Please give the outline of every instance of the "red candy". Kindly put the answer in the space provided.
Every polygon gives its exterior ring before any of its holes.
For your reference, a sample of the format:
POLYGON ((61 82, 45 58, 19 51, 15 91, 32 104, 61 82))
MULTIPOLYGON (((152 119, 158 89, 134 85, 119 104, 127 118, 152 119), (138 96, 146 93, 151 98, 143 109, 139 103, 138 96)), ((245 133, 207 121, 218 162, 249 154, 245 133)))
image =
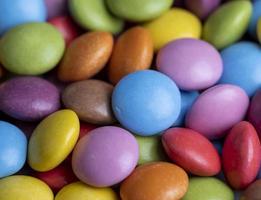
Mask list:
POLYGON ((86 123, 81 122, 80 125, 80 126, 79 140, 84 136, 87 134, 92 130, 98 127, 92 124, 86 123))
POLYGON ((234 126, 231 130, 226 139, 224 145, 222 155, 222 159, 224 170, 225 175, 228 181, 233 188, 238 189, 242 189, 248 186, 251 182, 255 180, 257 174, 260 167, 261 156, 260 147, 260 142, 256 131, 252 125, 249 122, 243 121, 234 126))
POLYGON ((166 131, 162 137, 162 141, 165 149, 169 157, 177 164, 183 168, 187 171, 193 174, 201 176, 212 176, 220 172, 221 166, 221 162, 217 151, 211 142, 206 138, 202 135, 197 132, 190 129, 184 128, 171 128, 166 131))

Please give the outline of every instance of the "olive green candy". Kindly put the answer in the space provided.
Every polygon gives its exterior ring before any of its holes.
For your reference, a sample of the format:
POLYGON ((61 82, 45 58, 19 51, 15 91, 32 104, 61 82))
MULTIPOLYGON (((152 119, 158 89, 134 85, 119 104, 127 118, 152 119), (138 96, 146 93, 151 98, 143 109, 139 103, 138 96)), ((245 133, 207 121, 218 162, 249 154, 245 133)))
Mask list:
POLYGON ((105 0, 70 0, 69 3, 69 9, 72 16, 77 23, 81 26, 86 29, 97 31, 107 31, 112 33, 116 33, 120 32, 123 28, 124 23, 122 22, 124 21, 110 14, 110 13, 107 9, 105 2, 105 0))
POLYGON ((193 178, 190 178, 188 191, 182 199, 183 200, 234 200, 234 195, 232 190, 225 183, 220 180, 216 178, 210 177, 197 177, 193 178))
POLYGON ((65 47, 65 43, 63 38, 59 31, 54 27, 47 23, 29 23, 17 26, 6 33, 0 41, 0 58, 1 62, 5 68, 9 71, 17 74, 26 75, 37 75, 42 74, 50 70, 56 66, 60 60, 63 54, 65 47))
POLYGON ((150 20, 155 18, 161 15, 161 14, 169 9, 173 3, 173 0, 107 0, 107 4, 112 13, 119 17, 126 19, 130 21, 134 21, 137 22, 150 20))
POLYGON ((216 48, 221 49, 226 47, 237 41, 242 37, 246 30, 248 26, 252 12, 252 6, 250 1, 244 0, 234 1, 228 2, 219 7, 215 12, 211 14, 205 23, 203 29, 203 39, 213 44, 216 48))

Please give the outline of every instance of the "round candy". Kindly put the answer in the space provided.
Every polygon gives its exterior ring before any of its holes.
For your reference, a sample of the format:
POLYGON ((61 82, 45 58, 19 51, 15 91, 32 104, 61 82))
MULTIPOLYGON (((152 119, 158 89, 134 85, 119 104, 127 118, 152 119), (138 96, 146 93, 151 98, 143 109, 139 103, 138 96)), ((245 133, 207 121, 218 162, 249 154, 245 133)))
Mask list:
POLYGON ((242 37, 246 30, 251 16, 252 11, 252 7, 250 2, 245 0, 239 0, 228 2, 222 5, 214 12, 210 15, 204 25, 203 30, 203 39, 213 44, 216 48, 221 49, 230 45, 238 40, 242 37))
POLYGON ((141 71, 135 72, 124 77, 116 86, 113 92, 112 101, 112 106, 116 117, 122 125, 132 132, 143 136, 154 135, 170 127, 175 121, 177 119, 180 112, 181 104, 181 99, 179 90, 174 82, 169 78, 163 74, 152 70, 143 70, 141 71))
POLYGON ((138 161, 139 154, 139 150, 137 142, 134 136, 124 129, 112 126, 107 126, 95 129, 90 132, 79 141, 74 150, 73 155, 72 164, 74 172, 79 179, 87 184, 98 187, 103 187, 115 185, 125 179, 134 169, 138 161))
POLYGON ((244 191, 242 196, 241 197, 242 200, 257 200, 261 199, 261 179, 260 179, 254 182, 244 191))
POLYGON ((73 111, 69 110, 60 110, 50 115, 46 118, 37 126, 32 135, 29 141, 28 152, 28 160, 30 167, 37 171, 41 171, 42 172, 51 170, 58 166, 70 153, 73 149, 77 141, 79 134, 79 120, 77 116, 73 111))
POLYGON ((259 43, 261 43, 261 18, 259 18, 257 25, 257 35, 259 43))
POLYGON ((217 151, 211 142, 206 138, 200 134, 190 129, 182 128, 171 128, 166 131, 163 135, 162 140, 164 147, 168 155, 172 160, 174 162, 180 166, 187 171, 195 175, 202 176, 212 176, 218 174, 221 169, 221 164, 219 156, 217 151))
POLYGON ((0 180, 0 199, 7 200, 53 200, 53 194, 50 188, 43 182, 38 179, 28 176, 17 175, 15 176, 11 176, 1 179, 0 180))
POLYGON ((69 2, 69 6, 70 12, 75 21, 84 28, 89 30, 100 31, 107 31, 113 33, 117 33, 121 31, 123 27, 124 23, 123 23, 122 19, 117 18, 110 13, 107 9, 107 6, 105 0, 70 0, 69 2))
POLYGON ((120 35, 116 42, 110 61, 109 67, 109 71, 108 73, 110 81, 115 85, 120 79, 128 74, 136 71, 150 68, 151 63, 153 58, 153 44, 152 39, 149 32, 145 28, 137 26, 129 29, 124 33, 120 35))
POLYGON ((1 38, 0 43, 0 58, 1 62, 5 68, 11 72, 19 74, 30 75, 37 75, 42 74, 50 70, 56 66, 60 60, 63 55, 64 50, 65 46, 64 41, 60 33, 51 25, 47 23, 28 23, 21 25, 17 26, 9 31, 1 38))
POLYGON ((185 38, 187 39, 180 39, 169 43, 160 50, 157 56, 157 67, 159 71, 165 74, 175 81, 178 87, 183 90, 201 90, 209 87, 215 84, 220 78, 223 70, 223 66, 221 57, 218 51, 211 45, 204 41, 195 39, 185 38))
POLYGON ((249 121, 253 124, 256 129, 256 130, 260 137, 261 139, 261 89, 259 90, 258 90, 252 99, 251 102, 249 109, 248 116, 249 121))
POLYGON ((76 182, 65 186, 62 190, 61 189, 57 195, 56 194, 55 200, 118 200, 118 198, 115 192, 110 188, 96 188, 92 187, 80 182, 76 182))
POLYGON ((46 3, 47 9, 48 19, 54 18, 55 17, 60 16, 66 13, 67 7, 67 1, 69 0, 45 0, 45 5, 46 3))
POLYGON ((134 170, 134 172, 126 179, 124 181, 121 186, 120 191, 121 200, 178 200, 182 198, 186 192, 188 187, 188 177, 185 171, 181 168, 176 165, 170 163, 162 162, 149 163, 151 164, 142 165, 134 170))
POLYGON ((14 174, 20 170, 23 166, 26 160, 27 145, 27 141, 26 137, 22 131, 15 126, 7 122, 1 121, 0 122, 0 174, 0 178, 14 174))
POLYGON ((111 97, 113 89, 113 86, 104 81, 98 80, 87 80, 73 83, 66 87, 62 94, 62 99, 65 107, 75 111, 78 116, 80 120, 91 123, 96 124, 111 124, 115 121, 111 107, 111 97))
POLYGON ((108 6, 112 13, 121 18, 131 21, 135 21, 137 22, 150 20, 160 16, 160 15, 166 11, 172 6, 173 2, 173 0, 133 0, 131 1, 127 0, 106 0, 108 6))
POLYGON ((230 46, 222 51, 221 54, 223 62, 224 70, 221 78, 219 83, 227 83, 237 85, 244 89, 249 96, 253 96, 257 89, 261 88, 261 59, 260 55, 261 53, 261 49, 259 45, 251 42, 240 42, 230 46))
POLYGON ((257 34, 257 28, 256 30, 258 21, 261 16, 261 1, 257 0, 253 2, 253 9, 250 21, 248 27, 248 33, 254 38, 256 38, 257 34))
POLYGON ((44 22, 46 19, 46 10, 44 0, 12 0, 12 2, 9 1, 11 0, 1 0, 0 3, 0 36, 10 29, 18 25, 31 22, 44 22))
POLYGON ((237 86, 226 84, 223 84, 212 87, 205 91, 200 95, 192 106, 186 117, 186 126, 202 134, 210 139, 215 139, 223 137, 227 132, 233 125, 239 122, 244 118, 248 108, 249 102, 248 96, 242 89, 237 86))
POLYGON ((60 108, 60 97, 58 89, 51 83, 41 78, 37 77, 16 77, 9 80, 0 85, 0 110, 12 117, 24 121, 32 121, 39 120, 48 115, 56 111, 60 108))
POLYGON ((157 51, 158 50, 169 42, 176 39, 189 37, 190 38, 200 38, 201 32, 201 24, 198 18, 193 14, 183 9, 178 8, 174 8, 164 13, 159 17, 149 22, 144 25, 150 32, 151 33, 154 45, 154 49, 157 51))
POLYGON ((218 179, 211 177, 206 177, 202 178, 191 178, 189 182, 189 186, 188 190, 186 194, 182 199, 183 200, 234 200, 234 196, 232 190, 224 183, 218 179))

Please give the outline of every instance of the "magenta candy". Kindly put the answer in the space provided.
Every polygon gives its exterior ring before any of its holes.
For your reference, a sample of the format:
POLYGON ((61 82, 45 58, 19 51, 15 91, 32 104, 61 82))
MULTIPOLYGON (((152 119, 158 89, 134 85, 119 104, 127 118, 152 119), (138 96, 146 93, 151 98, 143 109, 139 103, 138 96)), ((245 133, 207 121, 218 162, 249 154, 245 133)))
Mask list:
POLYGON ((127 131, 121 128, 112 126, 107 126, 98 128, 91 131, 81 139, 76 146, 74 150, 72 160, 72 164, 74 172, 79 179, 87 184, 98 187, 102 187, 111 186, 120 182, 128 176, 134 169, 138 161, 139 153, 138 143, 133 135, 127 131))
POLYGON ((157 67, 159 71, 165 74, 175 81, 179 88, 183 90, 198 90, 205 89, 214 85, 220 78, 223 70, 223 66, 221 57, 219 53, 213 46, 206 42, 202 40, 186 38, 187 39, 180 39, 169 43, 160 50, 157 57, 157 67))
POLYGON ((67 10, 67 1, 69 0, 45 0, 47 8, 48 19, 66 14, 67 10))
POLYGON ((223 137, 232 126, 239 122, 244 118, 248 108, 249 103, 249 99, 247 95, 244 90, 237 86, 228 84, 221 84, 208 89, 200 95, 192 106, 188 113, 186 117, 186 126, 204 135, 210 139, 217 139, 223 137))
POLYGON ((258 91, 257 91, 253 98, 252 98, 249 110, 248 117, 249 121, 253 124, 256 129, 258 133, 260 138, 261 138, 261 90, 260 90, 258 91))

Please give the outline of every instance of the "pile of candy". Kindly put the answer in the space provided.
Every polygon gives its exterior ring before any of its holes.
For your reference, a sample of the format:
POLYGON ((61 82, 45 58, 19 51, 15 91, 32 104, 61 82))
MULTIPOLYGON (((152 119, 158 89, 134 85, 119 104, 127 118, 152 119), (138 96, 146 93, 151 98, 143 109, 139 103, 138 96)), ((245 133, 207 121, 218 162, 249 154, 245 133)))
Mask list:
POLYGON ((261 129, 261 45, 261 0, 252 1, 244 0, 185 0, 181 1, 165 0, 0 0, 0 182, 0 200, 179 200, 261 200, 261 151, 260 147, 261 129))

